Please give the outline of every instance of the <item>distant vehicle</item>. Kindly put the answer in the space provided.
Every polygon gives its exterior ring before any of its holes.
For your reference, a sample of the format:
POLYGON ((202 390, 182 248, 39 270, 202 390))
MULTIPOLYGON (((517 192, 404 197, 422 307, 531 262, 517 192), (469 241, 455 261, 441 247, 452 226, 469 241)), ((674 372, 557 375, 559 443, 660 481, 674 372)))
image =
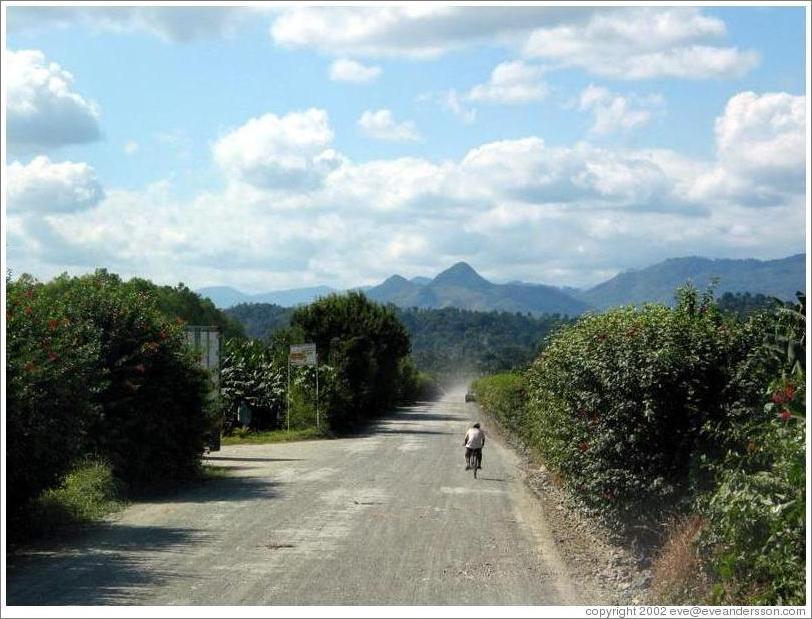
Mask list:
POLYGON ((476 397, 474 393, 470 391, 468 391, 465 396, 465 402, 476 402, 476 397))

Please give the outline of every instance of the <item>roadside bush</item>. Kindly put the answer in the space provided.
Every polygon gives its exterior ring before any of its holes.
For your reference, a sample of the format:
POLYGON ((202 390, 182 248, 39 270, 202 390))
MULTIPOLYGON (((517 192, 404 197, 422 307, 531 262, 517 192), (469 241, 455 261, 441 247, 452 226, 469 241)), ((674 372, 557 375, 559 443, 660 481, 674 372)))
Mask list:
POLYGON ((513 373, 505 373, 479 378, 473 383, 472 388, 481 407, 488 413, 494 416, 499 423, 522 439, 527 439, 526 397, 525 380, 522 375, 513 373))
POLYGON ((203 449, 206 428, 205 403, 209 379, 188 350, 181 321, 171 321, 158 310, 153 296, 102 270, 84 277, 59 277, 45 285, 24 277, 7 284, 11 292, 7 311, 11 312, 7 366, 10 370, 8 409, 8 460, 15 501, 29 498, 54 483, 81 454, 97 454, 109 461, 116 476, 137 487, 196 472, 203 449))
POLYGON ((410 347, 408 335, 391 308, 372 303, 361 293, 352 292, 344 295, 331 295, 295 311, 291 319, 292 330, 300 335, 305 341, 316 342, 320 359, 333 368, 335 373, 325 397, 325 408, 329 413, 330 427, 335 430, 346 430, 364 420, 375 416, 397 402, 400 361, 409 353, 410 347))
POLYGON ((641 309, 624 308, 597 315, 588 315, 554 335, 528 372, 528 438, 586 506, 619 521, 619 517, 637 515, 642 505, 659 511, 676 505, 702 471, 696 456, 713 449, 703 429, 708 422, 724 419, 728 402, 736 396, 726 389, 732 374, 749 347, 736 319, 717 310, 710 293, 701 296, 691 288, 679 290, 677 306, 648 305, 641 309))
POLYGON ((806 529, 805 500, 805 435, 803 423, 791 418, 787 421, 773 420, 753 429, 749 454, 738 460, 736 466, 729 459, 720 468, 717 489, 700 500, 709 525, 701 538, 701 544, 715 582, 712 601, 725 604, 778 604, 801 605, 805 604, 805 549, 806 529))
POLYGON ((44 285, 24 275, 15 281, 6 279, 7 302, 6 375, 6 441, 7 500, 12 509, 21 508, 29 500, 58 482, 85 447, 85 437, 88 425, 99 412, 98 398, 104 384, 99 373, 100 337, 92 321, 71 315, 64 301, 47 294, 44 285))
POLYGON ((140 291, 105 271, 98 271, 94 274, 73 279, 63 275, 46 286, 49 295, 62 302, 73 317, 92 323, 98 331, 100 342, 99 370, 105 386, 96 399, 103 413, 94 418, 87 432, 86 451, 108 458, 117 477, 136 486, 144 486, 168 479, 184 477, 195 472, 204 446, 207 421, 204 410, 209 385, 207 375, 198 365, 186 343, 182 322, 169 320, 157 307, 155 298, 147 291, 140 291))
POLYGON ((121 490, 109 464, 98 459, 88 458, 73 467, 58 486, 45 491, 37 498, 33 511, 33 517, 38 520, 37 526, 48 528, 68 523, 81 523, 94 521, 119 508, 123 504, 120 500, 121 490))
POLYGON ((435 379, 427 373, 419 371, 410 357, 405 357, 400 360, 398 372, 398 395, 397 402, 405 404, 420 401, 429 401, 438 397, 441 391, 439 386, 435 379))
POLYGON ((757 376, 763 385, 768 384, 766 394, 762 388, 759 402, 749 410, 749 416, 738 415, 733 424, 723 428, 725 450, 723 457, 709 465, 716 475, 716 488, 700 496, 696 502, 708 521, 699 542, 713 582, 711 601, 728 604, 805 604, 806 511, 805 377, 805 299, 801 294, 799 306, 777 308, 766 330, 769 334, 763 345, 755 349, 743 366, 746 374, 757 376), (764 376, 771 371, 772 380, 764 376))

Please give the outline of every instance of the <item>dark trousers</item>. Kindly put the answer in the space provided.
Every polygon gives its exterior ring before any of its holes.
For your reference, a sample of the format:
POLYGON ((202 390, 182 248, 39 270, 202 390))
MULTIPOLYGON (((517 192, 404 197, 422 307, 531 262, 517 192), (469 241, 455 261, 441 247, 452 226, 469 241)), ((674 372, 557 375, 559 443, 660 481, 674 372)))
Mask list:
POLYGON ((466 464, 471 456, 475 453, 477 453, 479 457, 480 468, 482 464, 482 448, 475 448, 477 449, 470 448, 466 448, 466 464))

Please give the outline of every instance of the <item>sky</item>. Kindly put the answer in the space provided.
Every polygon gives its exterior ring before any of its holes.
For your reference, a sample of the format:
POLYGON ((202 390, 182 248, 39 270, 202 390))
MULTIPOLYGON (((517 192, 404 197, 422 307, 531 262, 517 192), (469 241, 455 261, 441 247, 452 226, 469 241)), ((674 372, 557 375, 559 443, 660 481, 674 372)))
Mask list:
POLYGON ((322 284, 339 288, 374 284, 391 275, 431 276, 462 260, 490 279, 587 287, 623 271, 682 256, 773 259, 804 251, 806 244, 806 18, 805 7, 717 7, 451 6, 430 3, 345 7, 285 6, 8 6, 3 65, 6 116, 4 184, 7 264, 13 275, 28 272, 41 279, 103 267, 127 277, 141 276, 162 284, 229 285, 249 293, 322 284))

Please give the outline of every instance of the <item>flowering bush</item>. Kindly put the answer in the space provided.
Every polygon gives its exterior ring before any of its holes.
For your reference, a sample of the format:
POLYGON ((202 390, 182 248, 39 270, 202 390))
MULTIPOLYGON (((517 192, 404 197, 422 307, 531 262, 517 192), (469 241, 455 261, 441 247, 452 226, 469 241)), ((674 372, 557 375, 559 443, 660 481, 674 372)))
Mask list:
POLYGON ((556 333, 527 373, 528 405, 525 439, 539 450, 549 465, 561 472, 565 482, 585 504, 603 514, 616 516, 636 514, 642 504, 661 509, 681 500, 699 468, 696 456, 712 448, 703 430, 706 423, 724 418, 730 396, 727 386, 733 369, 747 349, 747 336, 735 318, 720 313, 713 303, 711 294, 701 295, 689 288, 679 291, 677 308, 649 304, 640 310, 630 307, 584 317, 575 324, 556 333))
POLYGON ((182 325, 160 313, 150 292, 141 291, 102 270, 91 275, 75 278, 62 276, 45 285, 26 277, 7 283, 9 396, 8 400, 9 488, 14 484, 16 498, 28 498, 55 481, 79 454, 95 453, 109 460, 117 477, 138 485, 181 475, 196 467, 203 448, 205 423, 204 402, 208 379, 187 349, 182 325), (25 471, 36 456, 37 469, 46 464, 43 473, 25 471))
POLYGON ((103 386, 98 370, 100 342, 97 332, 89 321, 70 319, 63 303, 56 303, 45 293, 43 285, 25 276, 14 281, 6 279, 7 302, 6 377, 7 497, 11 505, 19 506, 57 482, 67 471, 84 446, 84 436, 90 420, 98 414, 99 408, 96 399, 103 386))
POLYGON ((698 498, 697 507, 708 523, 700 540, 713 584, 713 601, 729 604, 750 604, 757 603, 803 605, 805 588, 804 571, 806 527, 805 358, 805 298, 801 294, 798 307, 779 307, 773 315, 761 317, 761 330, 769 334, 761 346, 756 347, 741 368, 737 379, 756 376, 762 385, 770 382, 765 394, 763 389, 747 411, 713 430, 724 445, 723 456, 709 466, 715 474, 716 487, 698 498))

